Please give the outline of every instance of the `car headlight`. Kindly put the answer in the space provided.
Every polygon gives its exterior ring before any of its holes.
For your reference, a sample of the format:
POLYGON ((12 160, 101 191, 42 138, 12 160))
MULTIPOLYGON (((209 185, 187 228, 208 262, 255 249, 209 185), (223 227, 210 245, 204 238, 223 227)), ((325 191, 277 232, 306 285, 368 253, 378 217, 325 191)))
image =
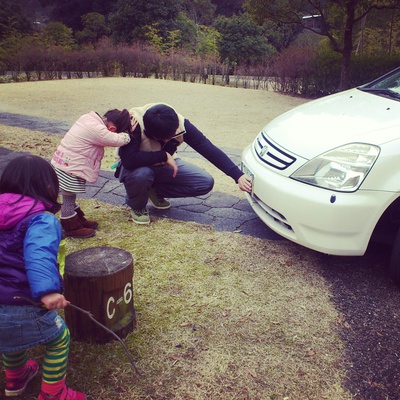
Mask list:
POLYGON ((313 159, 308 162, 291 175, 291 178, 316 186, 337 191, 350 192, 357 190, 374 164, 379 154, 380 148, 373 145, 361 143, 352 143, 332 150, 313 159))

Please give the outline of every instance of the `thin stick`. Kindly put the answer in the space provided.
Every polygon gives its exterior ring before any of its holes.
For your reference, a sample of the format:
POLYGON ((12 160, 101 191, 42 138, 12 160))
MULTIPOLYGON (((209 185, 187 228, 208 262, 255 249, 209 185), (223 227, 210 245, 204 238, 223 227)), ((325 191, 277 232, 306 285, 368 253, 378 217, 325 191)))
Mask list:
POLYGON ((114 332, 105 326, 95 319, 93 315, 88 311, 81 308, 75 305, 70 303, 69 306, 85 314, 95 323, 104 329, 120 342, 128 356, 133 367, 134 367, 135 371, 138 375, 142 375, 141 374, 136 365, 136 361, 135 359, 130 352, 122 339, 114 332))
MULTIPOLYGON (((140 376, 142 375, 136 365, 136 361, 134 357, 132 355, 122 339, 114 332, 105 326, 95 319, 93 315, 88 311, 81 308, 69 302, 69 306, 87 315, 92 321, 112 335, 115 339, 117 339, 123 347, 128 356, 130 360, 131 364, 135 370, 136 373, 140 376)), ((43 305, 42 303, 38 303, 33 301, 33 300, 23 297, 19 296, 14 296, 15 299, 21 299, 26 301, 34 305, 39 307, 43 305)))

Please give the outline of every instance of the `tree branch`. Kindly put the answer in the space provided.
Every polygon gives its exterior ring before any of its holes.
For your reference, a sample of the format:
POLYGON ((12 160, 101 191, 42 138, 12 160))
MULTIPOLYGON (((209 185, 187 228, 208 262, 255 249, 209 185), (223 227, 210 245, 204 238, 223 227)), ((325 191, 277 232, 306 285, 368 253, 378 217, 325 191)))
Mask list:
MULTIPOLYGON (((71 303, 70 302, 69 306, 83 313, 89 317, 94 323, 101 327, 114 337, 114 338, 118 340, 123 347, 128 356, 133 367, 136 373, 140 376, 142 375, 138 369, 136 365, 136 360, 131 354, 129 350, 122 339, 111 330, 96 320, 92 314, 88 311, 81 308, 71 303)), ((19 296, 14 296, 14 299, 20 299, 28 302, 35 306, 40 307, 44 305, 41 303, 35 302, 31 299, 19 296)))

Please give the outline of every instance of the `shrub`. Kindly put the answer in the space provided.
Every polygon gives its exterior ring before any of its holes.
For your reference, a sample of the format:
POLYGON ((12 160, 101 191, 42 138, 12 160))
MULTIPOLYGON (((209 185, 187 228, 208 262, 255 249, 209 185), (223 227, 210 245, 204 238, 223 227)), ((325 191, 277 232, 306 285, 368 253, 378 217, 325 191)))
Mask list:
MULTIPOLYGON (((309 45, 296 44, 281 52, 275 59, 273 65, 273 88, 278 91, 295 95, 299 95, 311 97, 319 97, 337 92, 340 84, 342 57, 340 53, 335 52, 331 49, 328 41, 325 39, 319 42, 317 46, 309 45)), ((390 56, 386 54, 376 54, 374 55, 353 55, 351 61, 351 86, 355 87, 370 81, 386 73, 400 65, 400 55, 390 56)))
POLYGON ((12 76, 10 75, 1 75, 0 78, 0 84, 9 83, 10 83, 14 80, 12 80, 12 76))
POLYGON ((365 83, 369 82, 390 71, 394 69, 400 65, 400 55, 390 56, 386 54, 376 54, 374 55, 354 55, 352 59, 351 68, 351 78, 352 86, 358 86, 365 83))
POLYGON ((276 56, 272 67, 272 71, 275 82, 274 85, 274 89, 281 92, 305 96, 314 94, 315 90, 315 84, 312 78, 316 72, 317 52, 315 46, 304 44, 299 45, 293 45, 283 51, 277 56, 276 56))

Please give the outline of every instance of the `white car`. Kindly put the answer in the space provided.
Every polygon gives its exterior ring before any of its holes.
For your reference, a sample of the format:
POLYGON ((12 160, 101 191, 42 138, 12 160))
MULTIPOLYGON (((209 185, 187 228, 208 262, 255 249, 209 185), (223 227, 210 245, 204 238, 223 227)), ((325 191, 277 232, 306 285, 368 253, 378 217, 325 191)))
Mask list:
POLYGON ((242 170, 253 178, 253 192, 246 195, 253 209, 266 225, 285 238, 304 246, 326 254, 353 256, 363 256, 371 240, 379 238, 392 245, 390 270, 394 279, 400 283, 400 67, 367 85, 308 102, 285 113, 271 121, 242 153, 242 170))

